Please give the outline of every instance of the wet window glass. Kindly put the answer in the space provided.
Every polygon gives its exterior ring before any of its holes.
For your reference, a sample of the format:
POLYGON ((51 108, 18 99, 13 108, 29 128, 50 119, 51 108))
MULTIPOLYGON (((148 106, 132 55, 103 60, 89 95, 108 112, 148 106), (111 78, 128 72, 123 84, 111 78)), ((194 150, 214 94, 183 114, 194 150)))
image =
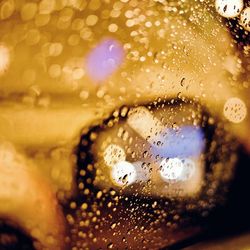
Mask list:
POLYGON ((246 0, 86 0, 1 0, 0 5, 0 243, 0 249, 47 249, 52 250, 113 249, 208 249, 246 249, 250 247, 250 223, 248 194, 250 189, 249 157, 250 153, 249 127, 250 25, 250 3, 246 0))

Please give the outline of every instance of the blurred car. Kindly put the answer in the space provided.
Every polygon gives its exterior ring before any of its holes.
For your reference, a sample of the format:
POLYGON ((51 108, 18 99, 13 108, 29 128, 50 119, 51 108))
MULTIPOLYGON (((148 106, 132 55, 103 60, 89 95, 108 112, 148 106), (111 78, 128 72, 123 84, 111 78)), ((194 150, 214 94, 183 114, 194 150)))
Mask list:
POLYGON ((0 249, 183 249, 247 249, 250 245, 248 230, 250 221, 248 196, 249 184, 249 156, 250 148, 248 111, 249 107, 249 28, 248 3, 241 1, 106 0, 40 0, 32 1, 2 0, 0 4, 0 109, 0 249))

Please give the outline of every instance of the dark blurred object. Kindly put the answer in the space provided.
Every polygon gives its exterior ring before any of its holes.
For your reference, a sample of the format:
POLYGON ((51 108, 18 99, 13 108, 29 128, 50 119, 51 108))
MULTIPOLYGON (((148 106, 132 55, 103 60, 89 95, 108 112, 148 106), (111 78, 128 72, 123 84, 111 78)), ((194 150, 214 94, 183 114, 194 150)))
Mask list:
POLYGON ((215 250, 220 249, 235 250, 250 249, 250 202, 249 198, 250 182, 250 157, 242 147, 239 151, 239 160, 237 168, 236 167, 235 177, 228 194, 228 199, 225 205, 217 209, 203 222, 205 229, 202 233, 192 238, 176 244, 166 249, 188 249, 193 250, 197 249, 202 250, 211 249, 215 250))
POLYGON ((32 250, 34 249, 33 244, 33 240, 28 236, 20 230, 18 229, 0 222, 0 250, 32 250))
POLYGON ((250 233, 246 233, 238 236, 231 236, 218 240, 212 240, 207 242, 203 242, 183 249, 188 250, 234 250, 244 250, 249 249, 250 245, 250 233))

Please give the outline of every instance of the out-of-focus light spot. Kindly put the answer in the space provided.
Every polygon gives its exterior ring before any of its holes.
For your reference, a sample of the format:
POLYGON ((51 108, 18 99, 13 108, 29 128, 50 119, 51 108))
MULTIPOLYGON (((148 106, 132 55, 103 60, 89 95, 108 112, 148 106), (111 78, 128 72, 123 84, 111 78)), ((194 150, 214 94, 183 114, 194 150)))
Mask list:
POLYGON ((60 43, 45 43, 42 47, 42 51, 45 56, 51 56, 55 57, 60 55, 62 53, 63 49, 63 45, 60 43))
POLYGON ((81 68, 77 68, 73 70, 72 75, 72 76, 74 80, 78 80, 82 78, 83 77, 85 73, 83 69, 81 68))
POLYGON ((192 126, 184 126, 177 130, 167 128, 164 133, 161 134, 161 136, 158 136, 158 142, 152 147, 152 151, 154 155, 159 155, 164 158, 187 157, 197 157, 201 154, 204 149, 205 145, 204 140, 204 135, 202 129, 192 126))
POLYGON ((163 180, 170 181, 178 181, 180 178, 182 174, 183 170, 183 164, 181 160, 177 158, 173 158, 167 159, 165 158, 160 164, 160 174, 163 180))
POLYGON ((0 18, 3 19, 3 20, 8 18, 14 13, 15 9, 15 1, 11 0, 7 0, 5 1, 1 1, 0 14, 0 18))
POLYGON ((224 106, 224 116, 231 122, 235 123, 239 123, 243 121, 246 117, 247 113, 247 109, 245 103, 240 99, 236 97, 234 97, 227 100, 224 106))
POLYGON ((88 4, 88 2, 87 1, 77 0, 69 0, 65 1, 59 1, 63 3, 60 3, 61 5, 64 4, 65 6, 69 6, 80 11, 84 10, 88 4))
POLYGON ((129 112, 129 113, 127 121, 128 125, 134 130, 143 138, 153 144, 157 142, 157 136, 161 134, 165 127, 164 126, 156 117, 152 115, 148 109, 144 107, 138 107, 133 109, 129 112))
POLYGON ((130 185, 136 181, 137 177, 136 169, 135 169, 134 165, 126 161, 123 161, 119 162, 113 166, 111 174, 112 179, 115 183, 117 185, 122 186, 126 186, 130 185))
POLYGON ((130 19, 126 21, 126 25, 127 27, 131 27, 135 25, 135 21, 132 19, 130 19))
POLYGON ((39 5, 39 13, 42 14, 49 14, 53 12, 56 6, 56 4, 55 0, 42 0, 39 5))
POLYGON ((94 26, 98 21, 98 17, 95 15, 90 15, 86 18, 86 22, 87 26, 94 26))
POLYGON ((10 53, 8 48, 2 45, 0 45, 0 75, 4 73, 7 69, 9 65, 10 61, 10 53))
MULTIPOLYGON (((102 6, 102 2, 99 0, 90 0, 92 1, 87 1, 88 6, 88 10, 89 9, 93 11, 96 11, 97 10, 102 6)), ((81 3, 85 1, 80 1, 81 5, 83 5, 83 3, 81 3)))
POLYGON ((25 3, 22 7, 20 13, 21 17, 23 21, 27 21, 33 19, 35 16, 37 12, 38 7, 37 4, 38 3, 25 3))
POLYGON ((177 158, 171 158, 169 159, 165 158, 160 164, 160 174, 163 180, 168 181, 186 181, 190 179, 191 179, 195 172, 196 166, 195 162, 192 160, 187 158, 183 159, 177 158))
POLYGON ((37 27, 41 27, 47 25, 49 23, 51 16, 50 14, 36 14, 35 19, 35 24, 37 27))
POLYGON ((218 13, 222 16, 228 18, 232 18, 238 16, 243 8, 243 0, 215 0, 215 6, 218 13))
POLYGON ((80 36, 77 34, 73 34, 69 36, 68 41, 67 41, 70 46, 75 46, 79 44, 80 40, 80 36))
POLYGON ((126 154, 123 148, 118 145, 114 144, 110 144, 104 151, 103 157, 106 165, 112 167, 119 162, 125 161, 126 157, 126 154))
POLYGON ((240 18, 240 23, 244 28, 245 30, 250 31, 250 7, 245 8, 241 13, 240 18))
POLYGON ((118 29, 118 25, 113 23, 111 24, 110 24, 108 28, 109 32, 112 32, 113 33, 117 31, 118 29))
POLYGON ((124 53, 123 48, 121 44, 115 40, 111 39, 109 39, 102 42, 93 49, 87 57, 86 64, 87 72, 90 78, 95 81, 99 82, 104 80, 117 70, 123 61, 124 57, 124 53))
POLYGON ((72 30, 78 31, 82 29, 84 26, 84 20, 80 18, 77 18, 73 20, 72 23, 72 30))
POLYGON ((84 90, 80 92, 80 97, 83 101, 84 100, 88 99, 89 95, 89 92, 84 90))
POLYGON ((80 36, 83 40, 87 40, 91 39, 91 38, 93 34, 92 30, 88 27, 83 27, 85 28, 82 28, 80 32, 80 36))
POLYGON ((194 174, 194 173, 196 169, 196 164, 193 160, 186 158, 182 160, 183 165, 183 169, 181 177, 181 180, 184 181, 191 179, 194 174))

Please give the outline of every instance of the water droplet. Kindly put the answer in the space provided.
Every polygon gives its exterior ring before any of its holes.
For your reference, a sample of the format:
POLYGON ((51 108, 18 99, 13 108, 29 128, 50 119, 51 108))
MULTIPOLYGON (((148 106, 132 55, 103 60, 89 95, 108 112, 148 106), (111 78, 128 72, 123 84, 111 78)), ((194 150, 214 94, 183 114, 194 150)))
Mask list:
POLYGON ((96 196, 98 200, 99 199, 102 197, 102 191, 99 191, 96 196))
POLYGON ((116 223, 114 223, 111 225, 111 229, 114 229, 116 227, 116 223))
POLYGON ((113 247, 113 243, 109 243, 107 246, 108 249, 112 249, 113 247))

